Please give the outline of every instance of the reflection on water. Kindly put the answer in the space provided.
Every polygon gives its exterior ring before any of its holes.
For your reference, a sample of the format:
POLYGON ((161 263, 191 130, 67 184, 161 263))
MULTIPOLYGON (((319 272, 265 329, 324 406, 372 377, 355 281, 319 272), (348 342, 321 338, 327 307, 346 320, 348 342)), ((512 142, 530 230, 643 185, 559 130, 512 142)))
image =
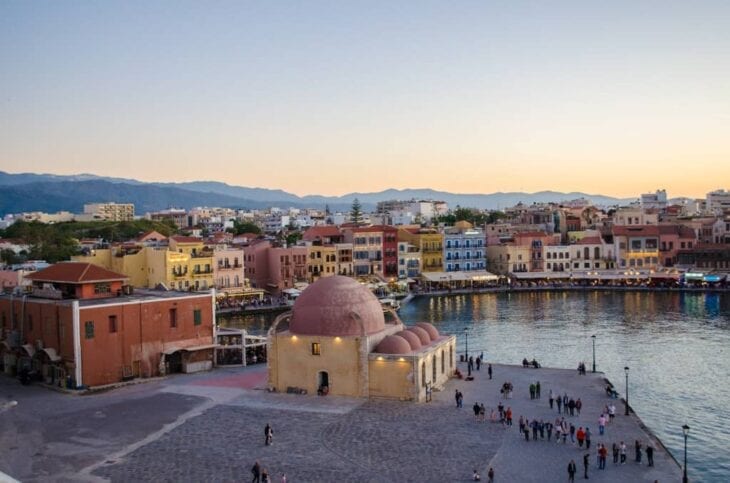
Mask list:
POLYGON ((692 428, 689 441, 690 476, 698 481, 730 481, 730 461, 725 453, 730 445, 730 436, 724 429, 730 416, 727 403, 730 399, 730 358, 727 353, 730 340, 730 295, 595 291, 587 293, 557 292, 463 295, 416 299, 400 311, 401 318, 409 324, 424 320, 432 323, 441 331, 458 335, 461 351, 464 343, 463 328, 469 328, 469 350, 483 351, 490 360, 518 365, 523 357, 536 359, 548 366, 575 368, 580 361, 592 362, 591 335, 596 334, 597 366, 623 391, 624 381, 623 366, 630 366, 631 404, 647 425, 656 433, 675 455, 681 456, 683 451, 682 425, 686 422, 692 428))
MULTIPOLYGON (((683 454, 682 424, 688 423, 691 428, 688 448, 690 476, 694 481, 730 481, 729 434, 726 429, 730 416, 730 294, 622 292, 548 292, 460 295, 418 298, 402 308, 399 314, 407 325, 423 320, 433 323, 440 331, 457 335, 461 351, 464 343, 463 328, 469 328, 469 351, 483 351, 490 361, 517 364, 525 357, 537 359, 546 366, 574 368, 582 360, 590 367, 592 360, 591 335, 596 334, 597 367, 623 392, 624 380, 623 366, 630 366, 631 404, 643 420, 677 457, 683 454)), ((275 318, 275 313, 226 319, 222 324, 246 329, 255 334, 264 334, 275 318)))

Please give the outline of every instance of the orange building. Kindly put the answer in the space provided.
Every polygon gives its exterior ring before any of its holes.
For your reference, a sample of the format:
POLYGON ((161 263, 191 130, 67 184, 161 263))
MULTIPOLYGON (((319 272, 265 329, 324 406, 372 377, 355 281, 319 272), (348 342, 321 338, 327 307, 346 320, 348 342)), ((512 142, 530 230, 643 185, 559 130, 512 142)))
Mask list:
POLYGON ((211 368, 213 363, 214 335, 214 294, 193 294, 170 291, 136 290, 125 284, 127 277, 92 264, 68 262, 57 264, 28 276, 32 283, 32 291, 26 295, 0 295, 0 364, 4 373, 13 374, 25 368, 36 372, 50 384, 66 384, 72 387, 104 385, 138 377, 150 377, 172 372, 192 372, 211 368))

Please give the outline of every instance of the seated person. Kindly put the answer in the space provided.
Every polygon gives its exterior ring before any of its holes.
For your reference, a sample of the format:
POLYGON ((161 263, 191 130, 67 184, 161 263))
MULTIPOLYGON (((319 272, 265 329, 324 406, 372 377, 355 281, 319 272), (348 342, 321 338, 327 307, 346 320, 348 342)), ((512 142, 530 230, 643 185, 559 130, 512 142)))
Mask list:
POLYGON ((461 379, 464 377, 458 368, 455 371, 455 377, 459 378, 457 379, 461 379))
POLYGON ((476 469, 475 469, 473 473, 473 481, 480 481, 480 476, 476 469))
POLYGON ((529 367, 529 364, 527 359, 525 358, 523 358, 523 362, 522 363, 523 367, 529 367))
POLYGON ((539 368, 539 364, 536 360, 536 359, 533 358, 532 362, 531 363, 534 368, 539 368))

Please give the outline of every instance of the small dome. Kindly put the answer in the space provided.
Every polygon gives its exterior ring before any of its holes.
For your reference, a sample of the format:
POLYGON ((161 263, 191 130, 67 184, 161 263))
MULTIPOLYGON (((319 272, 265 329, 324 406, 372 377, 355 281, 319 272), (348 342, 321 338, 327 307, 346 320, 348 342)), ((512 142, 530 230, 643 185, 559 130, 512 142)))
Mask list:
POLYGON ((411 352, 411 347, 408 341, 403 337, 396 335, 391 335, 385 337, 377 346, 374 352, 384 354, 406 354, 411 352))
POLYGON ((423 329, 428 333, 431 340, 433 341, 438 339, 440 335, 439 334, 438 330, 431 324, 426 322, 420 322, 415 324, 416 327, 419 327, 423 329))
POLYGON ((431 341, 430 337, 426 331, 420 327, 414 326, 415 327, 408 328, 407 331, 411 332, 417 336, 421 342, 423 346, 429 345, 431 341))
POLYGON ((395 334, 396 335, 406 339, 409 343, 412 350, 419 350, 422 346, 421 342, 418 336, 412 332, 407 330, 403 330, 395 334))
POLYGON ((382 306, 369 289, 351 278, 340 276, 322 277, 306 288, 294 303, 289 329, 292 334, 328 336, 359 336, 364 331, 367 336, 382 331, 386 327, 382 306))

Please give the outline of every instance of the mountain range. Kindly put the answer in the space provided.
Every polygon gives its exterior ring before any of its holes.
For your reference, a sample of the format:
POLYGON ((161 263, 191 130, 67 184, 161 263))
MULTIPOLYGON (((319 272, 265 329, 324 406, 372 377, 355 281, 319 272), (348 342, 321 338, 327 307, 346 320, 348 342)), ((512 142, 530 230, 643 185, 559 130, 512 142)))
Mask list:
POLYGON ((584 198, 599 206, 610 206, 624 204, 635 200, 575 192, 540 191, 535 193, 513 192, 502 192, 487 194, 461 194, 425 189, 390 189, 374 193, 351 193, 341 196, 300 196, 280 190, 235 186, 215 181, 205 181, 170 183, 149 183, 131 179, 104 177, 91 174, 65 175, 26 173, 14 174, 0 171, 0 214, 34 211, 54 212, 59 211, 82 212, 84 203, 113 201, 134 203, 137 214, 173 207, 189 209, 198 206, 214 206, 249 209, 258 209, 270 207, 323 208, 327 205, 332 210, 349 210, 354 199, 358 199, 365 210, 372 210, 378 201, 418 199, 446 201, 451 208, 458 206, 485 209, 501 209, 521 203, 556 202, 584 198))

